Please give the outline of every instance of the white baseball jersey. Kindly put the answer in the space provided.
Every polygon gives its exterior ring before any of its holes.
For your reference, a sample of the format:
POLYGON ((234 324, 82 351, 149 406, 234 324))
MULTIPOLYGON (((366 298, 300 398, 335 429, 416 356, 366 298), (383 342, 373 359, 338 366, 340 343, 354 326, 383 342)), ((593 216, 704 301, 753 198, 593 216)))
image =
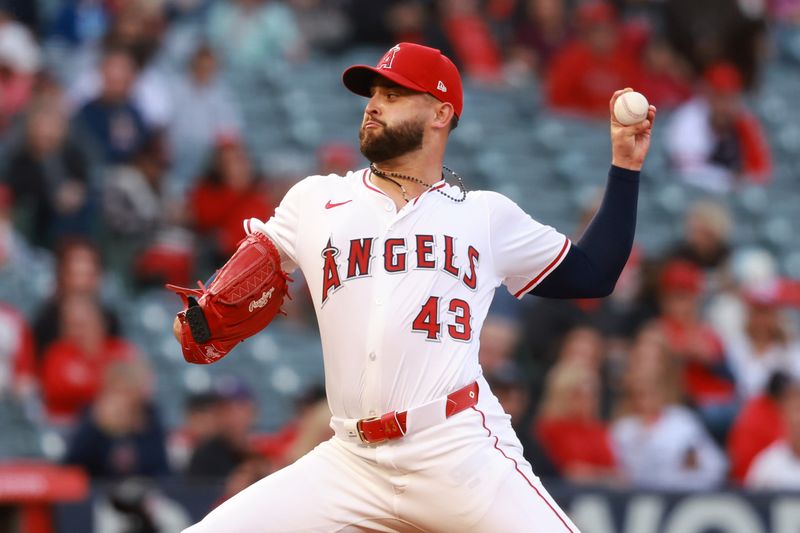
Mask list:
POLYGON ((280 249, 286 270, 301 269, 311 291, 321 333, 328 400, 334 417, 360 418, 413 407, 444 396, 479 378, 479 333, 497 287, 502 283, 518 298, 530 291, 564 259, 571 242, 551 227, 536 222, 509 199, 497 193, 485 191, 469 192, 464 202, 457 203, 434 191, 439 190, 459 198, 462 191, 441 181, 398 211, 393 201, 374 185, 368 168, 345 175, 310 176, 291 188, 263 230, 280 249))
MULTIPOLYGON (((281 250, 287 271, 301 267, 312 294, 321 331, 328 398, 335 422, 412 409, 405 437, 375 445, 365 444, 348 433, 339 433, 287 467, 259 481, 216 508, 186 533, 232 533, 320 531, 399 531, 528 532, 534 523, 537 531, 575 533, 579 531, 549 495, 522 454, 522 447, 505 412, 479 371, 478 336, 495 290, 503 282, 518 298, 529 291, 561 262, 571 243, 553 229, 536 223, 507 198, 492 192, 471 192, 461 204, 429 190, 397 211, 395 203, 371 182, 368 169, 341 176, 312 176, 292 187, 269 222, 246 221, 246 229, 265 231, 281 250), (477 405, 446 418, 443 397, 475 380, 478 386, 477 405), (414 426, 422 409, 437 424, 414 426)), ((460 197, 460 191, 441 182, 432 187, 460 197)))

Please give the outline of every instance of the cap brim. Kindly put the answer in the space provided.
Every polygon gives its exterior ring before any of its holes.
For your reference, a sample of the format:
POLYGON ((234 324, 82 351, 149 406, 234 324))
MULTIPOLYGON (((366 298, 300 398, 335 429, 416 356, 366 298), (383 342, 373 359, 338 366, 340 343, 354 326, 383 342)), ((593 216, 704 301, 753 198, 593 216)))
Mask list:
POLYGON ((356 65, 348 68, 344 71, 342 78, 344 85, 352 92, 361 96, 367 97, 371 96, 370 90, 374 81, 375 77, 380 76, 388 80, 408 89, 424 93, 429 92, 425 88, 417 84, 405 77, 397 73, 387 69, 379 69, 365 65, 356 65))

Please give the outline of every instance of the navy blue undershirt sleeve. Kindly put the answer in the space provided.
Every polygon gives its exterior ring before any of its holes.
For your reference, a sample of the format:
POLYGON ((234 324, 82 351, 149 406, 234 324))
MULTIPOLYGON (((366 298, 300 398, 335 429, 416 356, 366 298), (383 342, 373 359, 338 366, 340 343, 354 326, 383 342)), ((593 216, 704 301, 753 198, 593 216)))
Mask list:
POLYGON ((535 295, 552 298, 591 298, 608 296, 613 290, 632 249, 635 231, 639 181, 639 172, 612 166, 609 171, 607 187, 600 207, 578 243, 573 243, 563 262, 530 292, 535 295))

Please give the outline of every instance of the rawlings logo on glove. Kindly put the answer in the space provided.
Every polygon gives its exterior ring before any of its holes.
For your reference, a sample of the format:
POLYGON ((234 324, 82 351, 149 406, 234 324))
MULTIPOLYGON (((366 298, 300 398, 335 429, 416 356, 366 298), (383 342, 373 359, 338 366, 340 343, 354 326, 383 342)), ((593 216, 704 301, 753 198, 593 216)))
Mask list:
POLYGON ((169 289, 180 295, 186 307, 177 316, 180 327, 176 332, 182 347, 184 358, 191 363, 206 364, 215 362, 225 356, 235 345, 266 327, 280 311, 287 289, 288 276, 281 268, 281 259, 276 247, 268 237, 259 231, 254 231, 245 237, 234 254, 216 274, 212 282, 206 287, 198 281, 199 289, 191 289, 168 285, 169 289))
POLYGON ((248 310, 252 313, 256 309, 264 307, 269 301, 274 291, 274 287, 268 291, 264 292, 261 297, 257 300, 251 301, 249 305, 248 310))

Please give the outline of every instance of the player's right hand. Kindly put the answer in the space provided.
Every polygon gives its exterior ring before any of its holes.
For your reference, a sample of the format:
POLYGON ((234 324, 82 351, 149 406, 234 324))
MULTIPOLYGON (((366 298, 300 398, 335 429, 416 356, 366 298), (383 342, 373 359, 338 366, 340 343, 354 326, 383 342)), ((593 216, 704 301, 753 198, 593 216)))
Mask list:
POLYGON ((626 126, 622 124, 615 118, 614 107, 616 100, 621 94, 633 91, 630 87, 614 93, 609 103, 611 144, 612 148, 612 164, 619 167, 637 171, 641 170, 645 158, 650 146, 651 133, 656 113, 656 107, 650 104, 647 119, 637 124, 626 126))

